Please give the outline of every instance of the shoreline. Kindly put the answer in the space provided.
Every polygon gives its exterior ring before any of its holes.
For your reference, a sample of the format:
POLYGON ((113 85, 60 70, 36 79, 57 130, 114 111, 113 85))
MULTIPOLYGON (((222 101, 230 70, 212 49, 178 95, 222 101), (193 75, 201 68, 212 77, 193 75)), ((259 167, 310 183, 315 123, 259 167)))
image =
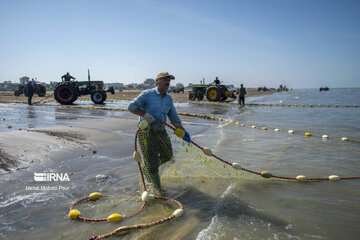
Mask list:
MULTIPOLYGON (((42 127, 37 126, 33 127, 20 126, 12 127, 0 132, 0 175, 14 172, 18 170, 44 165, 53 160, 61 158, 63 154, 77 157, 84 154, 94 156, 100 151, 108 152, 119 151, 120 155, 132 156, 134 146, 134 138, 138 125, 138 117, 128 112, 126 115, 105 117, 102 115, 91 115, 87 118, 75 119, 71 120, 71 115, 75 116, 79 114, 79 110, 75 108, 70 108, 71 114, 68 120, 59 123, 55 122, 51 125, 42 127)), ((195 134, 201 133, 207 126, 196 122, 201 122, 201 119, 194 119, 187 116, 179 115, 181 120, 194 123, 187 126, 195 134)), ((69 108, 60 108, 68 111, 69 108)), ((95 109, 104 111, 103 109, 95 109)), ((90 109, 83 109, 87 111, 90 109)))
MULTIPOLYGON (((46 127, 34 128, 24 127, 16 129, 9 125, 4 127, 8 128, 6 131, 0 132, 1 136, 0 141, 0 171, 6 173, 18 169, 28 168, 32 165, 36 165, 41 163, 43 159, 48 158, 57 152, 62 151, 70 152, 81 147, 88 149, 95 146, 100 147, 108 141, 116 140, 122 142, 113 135, 120 135, 109 132, 102 131, 104 126, 109 131, 127 132, 131 128, 133 133, 136 131, 137 123, 137 116, 121 117, 109 118, 110 124, 98 124, 99 120, 89 119, 85 125, 83 120, 67 121, 58 127, 56 122, 52 125, 46 127)), ((83 108, 93 110, 114 110, 114 108, 107 107, 106 104, 100 105, 91 104, 86 106, 73 104, 75 105, 54 105, 54 106, 47 104, 55 101, 52 95, 48 93, 45 97, 33 96, 33 106, 41 106, 60 107, 65 109, 83 108)), ((141 93, 142 90, 127 90, 120 92, 116 92, 114 95, 108 94, 107 102, 130 101, 141 93)), ((183 93, 170 93, 175 103, 220 104, 235 104, 230 102, 210 102, 206 100, 200 101, 190 101, 188 98, 188 90, 183 93)), ((24 95, 17 97, 11 92, 0 91, 0 103, 14 103, 27 104, 27 99, 24 95)), ((267 95, 274 93, 276 91, 259 92, 255 89, 249 89, 247 96, 252 97, 267 95)), ((91 101, 89 96, 82 96, 78 100, 84 100, 91 101)), ((180 115, 181 119, 186 119, 191 122, 197 122, 193 119, 190 120, 185 117, 180 115)), ((128 109, 118 108, 123 111, 128 109)))
POLYGON ((112 148, 116 145, 119 146, 132 145, 133 137, 126 134, 118 134, 114 131, 136 131, 137 123, 136 119, 109 118, 109 119, 102 120, 102 124, 106 124, 109 130, 105 131, 101 129, 101 124, 95 119, 81 121, 77 124, 73 122, 65 126, 58 126, 54 125, 49 127, 31 128, 17 129, 4 132, 0 132, 0 173, 10 173, 18 170, 30 168, 34 166, 39 166, 53 159, 57 159, 64 154, 70 154, 79 150, 94 155, 101 149, 106 148, 112 148))
MULTIPOLYGON (((114 95, 107 93, 107 100, 104 102, 111 102, 126 101, 130 101, 137 97, 143 90, 125 90, 121 92, 116 90, 114 95)), ((23 103, 27 104, 27 98, 23 94, 17 97, 16 97, 12 91, 0 91, 0 103, 23 103)), ((188 97, 189 95, 189 90, 185 90, 185 93, 170 93, 175 103, 187 103, 191 102, 198 103, 220 103, 218 102, 210 102, 206 100, 206 96, 202 101, 194 100, 196 101, 190 101, 188 97)), ((56 102, 53 96, 53 91, 48 91, 45 97, 38 97, 35 93, 32 99, 34 105, 44 104, 52 102, 56 102)), ((276 92, 275 90, 271 90, 266 92, 261 91, 259 92, 254 88, 246 89, 247 93, 245 98, 261 96, 268 95, 272 94, 276 92)), ((90 95, 86 95, 78 98, 78 100, 83 101, 91 101, 90 95)))

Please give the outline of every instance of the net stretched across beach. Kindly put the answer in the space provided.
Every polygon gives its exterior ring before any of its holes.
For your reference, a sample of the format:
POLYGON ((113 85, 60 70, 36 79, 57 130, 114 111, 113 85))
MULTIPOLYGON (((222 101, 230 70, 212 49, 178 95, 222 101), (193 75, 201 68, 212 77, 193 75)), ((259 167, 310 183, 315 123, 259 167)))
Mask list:
POLYGON ((103 197, 110 198, 99 193, 93 193, 88 196, 77 201, 70 208, 69 218, 95 222, 107 221, 112 222, 118 222, 136 215, 143 211, 146 205, 150 202, 156 200, 161 200, 174 203, 180 206, 171 215, 151 222, 120 227, 106 234, 91 237, 92 240, 106 238, 122 232, 126 232, 132 230, 145 228, 172 220, 183 215, 183 208, 182 204, 174 199, 161 196, 157 196, 149 193, 147 185, 145 182, 144 171, 149 184, 155 187, 157 195, 161 188, 159 169, 154 168, 166 163, 167 167, 162 176, 162 181, 171 178, 185 179, 195 175, 203 176, 203 180, 210 181, 214 179, 225 178, 229 177, 236 178, 240 176, 238 172, 233 170, 240 170, 267 178, 287 180, 294 180, 303 183, 310 181, 334 181, 356 179, 360 177, 347 177, 341 178, 337 177, 319 178, 308 178, 302 175, 295 177, 280 176, 274 175, 266 171, 258 172, 241 167, 239 163, 231 163, 212 153, 210 149, 199 145, 192 141, 189 145, 180 139, 185 133, 161 121, 167 128, 160 132, 153 132, 152 127, 147 127, 139 128, 135 137, 135 147, 134 158, 138 164, 142 182, 143 192, 141 197, 142 203, 140 208, 134 212, 124 216, 117 213, 112 214, 106 218, 89 218, 80 216, 80 212, 74 207, 85 201, 95 201, 103 197), (208 171, 207 173, 200 171, 200 165, 206 166, 208 171), (173 145, 177 149, 175 159, 171 157, 173 155, 172 148, 173 145), (220 160, 215 162, 212 160, 220 160))

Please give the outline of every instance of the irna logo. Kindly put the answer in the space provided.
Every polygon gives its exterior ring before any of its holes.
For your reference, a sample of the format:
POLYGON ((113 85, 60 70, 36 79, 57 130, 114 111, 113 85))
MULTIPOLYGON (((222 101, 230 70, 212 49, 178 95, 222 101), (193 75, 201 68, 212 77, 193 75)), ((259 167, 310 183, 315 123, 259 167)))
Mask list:
POLYGON ((34 173, 34 180, 39 182, 52 181, 70 181, 69 177, 67 173, 34 173))

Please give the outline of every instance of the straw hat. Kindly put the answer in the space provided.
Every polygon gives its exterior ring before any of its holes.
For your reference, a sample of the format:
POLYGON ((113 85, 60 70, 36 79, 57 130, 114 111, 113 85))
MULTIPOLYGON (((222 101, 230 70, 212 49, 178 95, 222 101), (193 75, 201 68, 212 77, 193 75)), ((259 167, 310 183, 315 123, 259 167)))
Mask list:
POLYGON ((161 72, 157 74, 156 79, 158 79, 168 77, 172 80, 176 79, 175 78, 175 77, 167 72, 161 72))

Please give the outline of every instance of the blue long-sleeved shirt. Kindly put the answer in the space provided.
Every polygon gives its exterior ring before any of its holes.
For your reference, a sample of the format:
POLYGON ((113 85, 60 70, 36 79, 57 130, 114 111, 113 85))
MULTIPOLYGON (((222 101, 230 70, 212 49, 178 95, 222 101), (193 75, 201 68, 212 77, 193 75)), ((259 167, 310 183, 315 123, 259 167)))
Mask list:
MULTIPOLYGON (((178 115, 174 106, 173 101, 170 95, 166 93, 162 96, 156 87, 155 88, 143 91, 142 93, 129 104, 128 109, 131 112, 138 108, 152 115, 156 119, 166 122, 167 115, 172 124, 177 122, 182 123, 178 115)), ((164 128, 164 125, 157 122, 154 122, 152 125, 154 128, 160 130, 164 128)), ((143 117, 139 117, 139 122, 143 120, 143 117)))

